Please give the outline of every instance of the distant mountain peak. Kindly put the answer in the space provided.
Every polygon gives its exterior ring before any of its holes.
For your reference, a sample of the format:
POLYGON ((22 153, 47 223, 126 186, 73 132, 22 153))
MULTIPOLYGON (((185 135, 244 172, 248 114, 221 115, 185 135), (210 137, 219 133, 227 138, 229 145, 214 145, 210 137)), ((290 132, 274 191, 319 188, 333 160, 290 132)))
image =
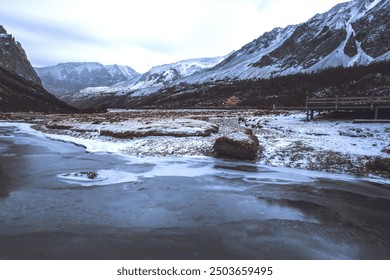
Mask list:
POLYGON ((3 26, 1 24, 0 26, 0 34, 7 34, 7 32, 3 26))
POLYGON ((89 87, 94 87, 109 86, 121 82, 129 80, 139 75, 135 70, 128 66, 112 65, 105 66, 97 62, 69 62, 65 63, 61 63, 53 66, 35 68, 38 74, 42 78, 43 85, 46 89, 54 94, 61 95, 77 91, 89 87))

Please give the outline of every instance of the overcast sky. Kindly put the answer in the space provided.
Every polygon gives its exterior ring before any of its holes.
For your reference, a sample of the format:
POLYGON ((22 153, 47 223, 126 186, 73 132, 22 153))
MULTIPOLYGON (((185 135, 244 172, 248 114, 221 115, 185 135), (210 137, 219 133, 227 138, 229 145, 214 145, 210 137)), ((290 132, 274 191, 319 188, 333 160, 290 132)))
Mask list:
POLYGON ((21 43, 33 66, 49 66, 64 62, 99 62, 103 64, 112 64, 129 65, 142 74, 154 66, 191 58, 223 56, 257 38, 265 32, 277 27, 304 22, 316 14, 325 12, 335 5, 346 0, 136 0, 1 0, 0 9, 0 24, 21 43))

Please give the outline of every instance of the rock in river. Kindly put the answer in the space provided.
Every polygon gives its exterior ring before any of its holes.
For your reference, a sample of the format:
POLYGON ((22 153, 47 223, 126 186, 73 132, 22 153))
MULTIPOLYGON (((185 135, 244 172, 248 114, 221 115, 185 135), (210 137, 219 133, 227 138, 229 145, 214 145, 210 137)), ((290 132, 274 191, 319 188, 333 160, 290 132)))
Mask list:
POLYGON ((227 135, 217 138, 214 145, 214 150, 217 157, 229 158, 229 159, 252 160, 257 157, 257 153, 259 149, 259 142, 257 138, 249 128, 244 130, 237 130, 233 131, 227 135))

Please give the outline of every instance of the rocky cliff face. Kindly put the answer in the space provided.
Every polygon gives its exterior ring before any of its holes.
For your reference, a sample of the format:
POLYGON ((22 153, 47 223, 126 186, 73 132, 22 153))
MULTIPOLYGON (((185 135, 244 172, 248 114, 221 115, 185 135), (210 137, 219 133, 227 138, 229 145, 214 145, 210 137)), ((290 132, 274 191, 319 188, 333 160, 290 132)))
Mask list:
POLYGON ((55 113, 60 112, 72 112, 76 111, 74 108, 59 100, 51 94, 46 91, 43 87, 40 79, 28 60, 25 52, 19 43, 0 25, 0 112, 27 111, 35 111, 55 113))
POLYGON ((0 25, 0 67, 4 68, 4 69, 17 74, 34 83, 38 85, 42 85, 41 81, 34 69, 31 65, 29 61, 25 52, 19 42, 16 41, 14 37, 10 34, 8 34, 4 27, 0 25))

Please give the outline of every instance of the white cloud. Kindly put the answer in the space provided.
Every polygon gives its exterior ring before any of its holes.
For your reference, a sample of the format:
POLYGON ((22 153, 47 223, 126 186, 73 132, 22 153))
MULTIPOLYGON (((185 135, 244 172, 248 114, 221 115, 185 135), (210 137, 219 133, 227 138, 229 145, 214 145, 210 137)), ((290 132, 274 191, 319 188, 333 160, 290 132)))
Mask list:
POLYGON ((258 37, 263 33, 274 28, 302 22, 319 12, 324 12, 340 1, 330 0, 325 1, 315 0, 196 0, 192 1, 174 0, 144 0, 140 1, 118 0, 103 1, 79 0, 10 0, 3 3, 0 12, 1 24, 21 42, 33 64, 41 66, 70 61, 96 61, 106 64, 126 64, 141 72, 146 71, 153 66, 188 58, 225 55, 258 37))

